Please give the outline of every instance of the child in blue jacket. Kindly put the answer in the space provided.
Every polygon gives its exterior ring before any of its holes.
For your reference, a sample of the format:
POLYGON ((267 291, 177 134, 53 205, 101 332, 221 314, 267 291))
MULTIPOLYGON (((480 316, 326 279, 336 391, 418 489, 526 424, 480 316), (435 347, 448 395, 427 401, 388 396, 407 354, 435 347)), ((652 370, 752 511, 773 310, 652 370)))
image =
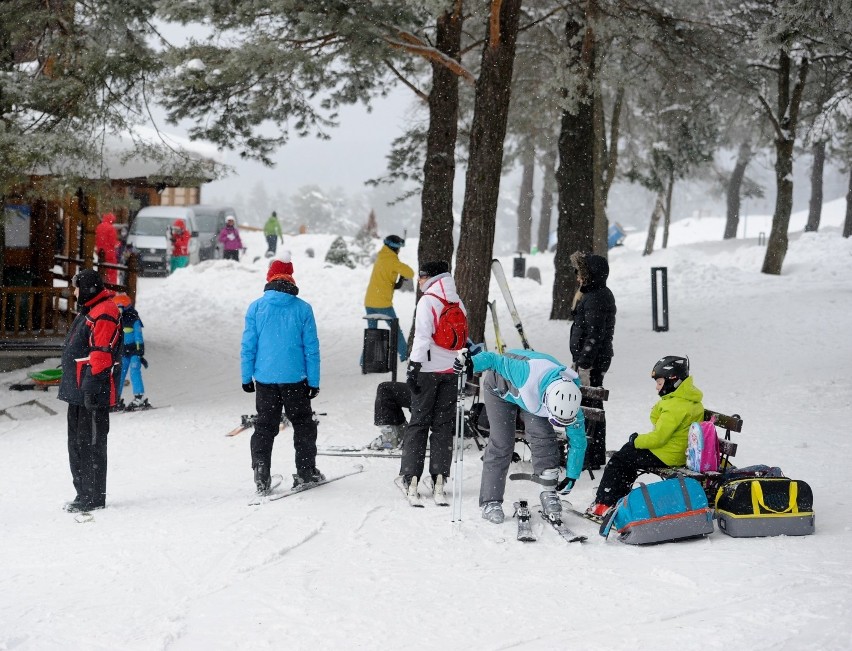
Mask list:
POLYGON ((122 362, 120 382, 118 387, 119 397, 114 409, 118 411, 122 410, 131 411, 148 408, 152 405, 144 395, 145 392, 141 369, 144 365, 146 369, 148 364, 144 357, 145 348, 142 330, 143 324, 128 295, 124 294, 117 294, 113 300, 119 308, 124 338, 124 348, 122 362), (128 372, 129 372, 134 399, 126 407, 121 395, 128 372))

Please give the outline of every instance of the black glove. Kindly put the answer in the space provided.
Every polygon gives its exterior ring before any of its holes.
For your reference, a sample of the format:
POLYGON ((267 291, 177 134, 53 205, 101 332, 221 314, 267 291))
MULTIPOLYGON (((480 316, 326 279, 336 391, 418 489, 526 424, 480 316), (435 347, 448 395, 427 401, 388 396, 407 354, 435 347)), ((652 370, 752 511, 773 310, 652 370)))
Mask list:
POLYGON ((405 279, 401 276, 398 276, 398 277, 394 285, 394 289, 399 289, 401 288, 403 284, 405 279))
POLYGON ((85 409, 89 411, 96 410, 100 408, 96 401, 96 394, 92 392, 84 392, 83 396, 84 404, 85 409))
POLYGON ((149 365, 146 359, 145 358, 140 356, 140 363, 141 363, 143 367, 147 369, 149 365))
POLYGON ((244 392, 249 393, 254 393, 255 391, 255 385, 253 381, 254 380, 251 380, 247 383, 242 384, 242 388, 244 392))
POLYGON ((135 354, 139 356, 144 356, 145 350, 144 344, 140 344, 142 345, 137 345, 133 354, 135 354))
POLYGON ((628 441, 630 445, 635 447, 635 441, 639 434, 635 432, 630 435, 630 436, 628 441))
POLYGON ((420 392, 421 389, 418 380, 422 364, 418 362, 411 362, 408 367, 407 372, 407 383, 411 392, 416 394, 420 392))
POLYGON ((461 350, 453 363, 453 371, 457 374, 466 373, 469 369, 472 370, 472 362, 468 353, 466 350, 461 350))
POLYGON ((312 400, 317 397, 320 391, 320 387, 315 387, 307 386, 307 395, 310 400, 312 400))

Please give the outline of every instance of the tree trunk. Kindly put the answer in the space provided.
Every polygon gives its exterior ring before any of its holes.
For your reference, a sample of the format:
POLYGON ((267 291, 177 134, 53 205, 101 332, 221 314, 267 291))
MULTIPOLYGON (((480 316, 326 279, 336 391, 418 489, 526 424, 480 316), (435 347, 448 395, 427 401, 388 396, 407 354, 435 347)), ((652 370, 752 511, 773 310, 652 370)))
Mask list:
MULTIPOLYGON (((459 96, 457 75, 445 66, 438 63, 432 63, 432 85, 429 97, 429 126, 427 136, 421 204, 422 209, 418 255, 418 261, 445 260, 451 265, 453 260, 453 189, 455 170, 455 150, 457 135, 458 101, 459 96)), ((456 2, 452 8, 437 19, 436 48, 453 59, 459 59, 463 18, 461 12, 461 2, 456 2)))
POLYGON ((850 167, 846 199, 847 203, 845 219, 842 235, 845 238, 852 236, 852 167, 850 167))
POLYGON ((740 146, 736 163, 728 183, 726 199, 727 205, 727 212, 726 221, 723 239, 732 239, 736 238, 738 227, 740 213, 741 199, 741 190, 746 168, 753 154, 750 143, 744 142, 740 146))
POLYGON ((606 166, 607 150, 605 115, 599 80, 594 78, 594 99, 593 103, 594 109, 594 142, 593 157, 595 173, 594 178, 595 182, 594 193, 594 210, 595 216, 592 251, 596 254, 607 258, 608 251, 607 240, 608 221, 605 208, 604 191, 604 171, 606 166))
POLYGON ((805 228, 805 232, 816 232, 820 224, 823 199, 823 177, 826 147, 826 141, 818 141, 812 145, 813 159, 813 164, 811 178, 811 193, 808 219, 805 228))
POLYGON ((527 144, 522 155, 523 172, 519 191, 517 235, 517 251, 530 254, 532 223, 532 208, 534 196, 533 186, 535 167, 535 147, 531 144, 527 144))
POLYGON ((654 209, 651 216, 645 248, 643 252, 643 256, 649 255, 653 252, 658 224, 660 219, 663 214, 665 209, 664 204, 664 192, 660 191, 657 195, 654 209))
MULTIPOLYGON (((595 179, 594 152, 595 145, 594 108, 591 92, 591 68, 583 62, 590 62, 593 41, 587 28, 587 37, 581 44, 576 45, 570 65, 585 66, 586 82, 579 92, 580 98, 576 115, 563 110, 559 146, 559 165, 556 175, 558 191, 558 206, 557 247, 554 260, 555 274, 553 292, 553 302, 550 319, 570 319, 571 307, 576 288, 576 276, 571 270, 570 255, 576 251, 592 252, 594 243, 595 205, 595 179)), ((571 43, 582 27, 573 19, 569 19, 566 24, 567 43, 571 43)))
POLYGON ((672 197, 674 181, 674 172, 670 170, 666 190, 663 237, 662 244, 662 248, 665 249, 667 248, 671 219, 671 215, 672 197))
POLYGON ((797 82, 792 92, 790 90, 791 61, 788 54, 782 50, 779 54, 778 79, 778 117, 774 122, 776 134, 775 141, 776 156, 775 169, 777 190, 775 207, 763 265, 762 273, 780 275, 788 245, 788 231, 793 202, 793 182, 792 178, 794 145, 795 141, 797 117, 808 69, 808 59, 803 59, 799 69, 797 82))
POLYGON ((553 197, 555 182, 555 166, 557 153, 557 149, 551 149, 546 154, 544 160, 543 185, 540 213, 538 228, 538 250, 543 252, 548 250, 551 219, 553 203, 553 197))
POLYGON ((470 334, 473 341, 481 341, 483 336, 490 278, 490 263, 493 253, 496 213, 502 167, 503 151, 511 89, 511 84, 520 12, 521 0, 492 0, 492 11, 490 37, 484 45, 479 77, 476 85, 460 236, 456 260, 457 264, 455 276, 459 292, 467 308, 470 334))

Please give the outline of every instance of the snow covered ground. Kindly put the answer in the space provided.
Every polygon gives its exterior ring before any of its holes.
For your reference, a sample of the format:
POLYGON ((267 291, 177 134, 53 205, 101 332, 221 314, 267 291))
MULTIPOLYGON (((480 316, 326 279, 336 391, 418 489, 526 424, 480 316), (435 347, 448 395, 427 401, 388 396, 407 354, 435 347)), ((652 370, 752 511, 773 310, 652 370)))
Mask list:
MULTIPOLYGON (((718 532, 702 540, 639 549, 601 539, 590 522, 570 522, 591 540, 570 546, 536 521, 537 543, 517 543, 514 520, 497 527, 482 520, 477 507, 480 455, 467 452, 464 469, 464 522, 454 530, 448 508, 411 509, 393 486, 398 460, 366 459, 364 473, 283 501, 253 508, 248 432, 226 439, 241 414, 254 413, 253 397, 240 391, 239 345, 245 309, 263 290, 266 263, 262 233, 245 233, 249 253, 242 262, 206 262, 163 279, 142 279, 138 303, 147 341, 146 390, 157 411, 112 416, 107 509, 95 512, 94 522, 79 524, 60 508, 73 494, 66 454, 65 405, 49 394, 9 392, 4 387, 25 378, 25 370, 0 375, 0 409, 37 397, 59 415, 21 406, 0 425, 0 649, 489 649, 852 649, 852 499, 848 496, 852 451, 848 425, 852 404, 852 240, 839 237, 845 201, 827 203, 819 234, 794 233, 780 278, 759 273, 765 249, 754 239, 721 242, 722 219, 686 220, 673 224, 669 249, 642 258, 643 234, 633 234, 611 256, 610 285, 618 302, 615 359, 606 380, 610 449, 620 446, 632 431, 645 429, 655 396, 649 368, 664 354, 688 354, 707 407, 744 417, 736 464, 768 463, 812 484, 818 534, 802 538, 731 539, 718 532), (668 266, 671 331, 651 332, 649 267, 668 266)), ((363 444, 378 434, 371 421, 375 386, 388 375, 362 375, 358 366, 368 268, 328 267, 323 261, 330 235, 288 236, 301 296, 313 305, 319 325, 322 355, 319 444, 363 444)), ((548 321, 553 275, 553 255, 541 254, 527 260, 542 271, 543 285, 524 279, 509 279, 532 346, 568 361, 568 323, 548 321)), ((274 448, 273 471, 287 476, 295 470, 288 429, 274 448)), ((329 475, 346 470, 358 460, 319 456, 318 466, 329 475)), ((579 507, 591 501, 596 483, 584 475, 571 497, 579 507)), ((506 504, 522 496, 537 501, 536 485, 511 481, 506 504)), ((397 293, 396 306, 406 329, 412 321, 413 293, 397 293)), ((492 283, 507 340, 519 346, 498 291, 492 283)), ((400 257, 415 265, 416 242, 410 241, 400 257)), ((749 234, 767 231, 756 217, 750 216, 749 234)), ((797 213, 790 228, 800 232, 805 216, 797 213)))

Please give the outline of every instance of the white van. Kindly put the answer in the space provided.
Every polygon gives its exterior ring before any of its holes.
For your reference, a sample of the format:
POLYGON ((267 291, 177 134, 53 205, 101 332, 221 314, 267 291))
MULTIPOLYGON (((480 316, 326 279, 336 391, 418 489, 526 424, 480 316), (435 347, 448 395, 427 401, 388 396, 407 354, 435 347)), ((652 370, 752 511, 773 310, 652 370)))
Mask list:
POLYGON ((199 235, 193 209, 181 206, 148 206, 140 210, 131 222, 127 242, 137 252, 141 274, 148 272, 169 274, 172 245, 168 236, 169 229, 177 219, 183 219, 191 235, 189 247, 189 264, 197 264, 199 260, 199 235))

